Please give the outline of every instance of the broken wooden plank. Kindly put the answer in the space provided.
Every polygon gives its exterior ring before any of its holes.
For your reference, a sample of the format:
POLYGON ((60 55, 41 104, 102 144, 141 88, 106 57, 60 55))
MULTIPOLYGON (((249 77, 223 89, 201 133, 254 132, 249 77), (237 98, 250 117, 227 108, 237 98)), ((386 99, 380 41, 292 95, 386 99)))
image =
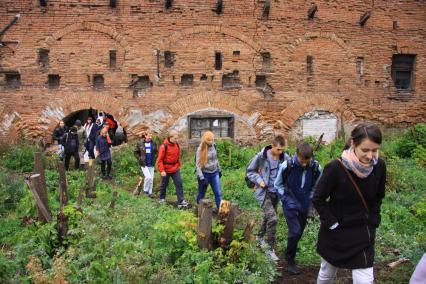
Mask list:
POLYGON ((139 195, 141 191, 141 186, 144 179, 144 178, 140 176, 139 179, 139 180, 133 192, 133 195, 139 195))
POLYGON ((87 182, 86 193, 86 197, 90 198, 94 198, 96 197, 95 190, 94 171, 94 159, 90 159, 88 163, 87 164, 87 182))
POLYGON ((220 243, 222 247, 227 247, 231 243, 233 236, 233 234, 237 217, 239 211, 238 204, 232 203, 231 204, 230 208, 225 225, 224 231, 220 239, 220 243))
POLYGON ((202 199, 199 204, 198 216, 197 233, 197 240, 198 246, 202 249, 211 250, 212 246, 212 202, 207 199, 202 199))
MULTIPOLYGON (((40 174, 40 178, 41 186, 46 189, 45 171, 43 163, 43 157, 41 152, 34 152, 34 169, 35 173, 40 174)), ((47 196, 45 197, 43 197, 43 199, 46 198, 44 201, 48 201, 47 200, 47 196)))
POLYGON ((245 242, 249 242, 251 238, 252 232, 253 229, 256 223, 256 221, 255 220, 251 220, 247 225, 245 229, 243 237, 245 242))
POLYGON ((393 262, 389 263, 387 266, 393 269, 400 265, 401 264, 409 261, 409 259, 407 258, 402 258, 398 260, 393 262))
POLYGON ((43 222, 48 223, 46 222, 50 222, 51 218, 51 215, 46 205, 42 200, 39 193, 41 191, 40 186, 40 174, 35 174, 30 177, 30 181, 29 186, 35 200, 39 215, 39 219, 43 222))

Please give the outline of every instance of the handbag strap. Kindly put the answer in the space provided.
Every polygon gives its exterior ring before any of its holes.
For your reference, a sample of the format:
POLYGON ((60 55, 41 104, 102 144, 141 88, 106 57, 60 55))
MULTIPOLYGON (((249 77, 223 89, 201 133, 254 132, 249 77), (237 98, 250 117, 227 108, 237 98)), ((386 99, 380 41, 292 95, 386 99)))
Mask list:
POLYGON ((364 207, 365 207, 366 211, 369 212, 369 209, 367 204, 364 198, 362 193, 357 184, 350 173, 349 172, 346 168, 343 163, 340 159, 336 159, 340 162, 339 163, 345 172, 347 176, 348 176, 357 192, 360 197, 364 207))

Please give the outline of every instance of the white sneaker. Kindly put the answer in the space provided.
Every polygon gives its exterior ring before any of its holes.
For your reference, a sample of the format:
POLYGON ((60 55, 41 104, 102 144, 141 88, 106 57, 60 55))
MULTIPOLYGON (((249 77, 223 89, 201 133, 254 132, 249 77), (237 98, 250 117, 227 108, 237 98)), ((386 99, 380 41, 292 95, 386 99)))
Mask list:
POLYGON ((266 255, 268 258, 269 259, 273 261, 279 261, 279 259, 275 253, 275 251, 273 250, 268 250, 267 252, 266 250, 266 255))
POLYGON ((178 205, 178 207, 186 207, 190 204, 184 200, 182 200, 178 205))
POLYGON ((256 241, 257 241, 260 248, 262 249, 266 249, 268 245, 267 244, 263 238, 258 236, 256 236, 256 241))
POLYGON ((165 203, 166 200, 164 199, 160 199, 159 202, 160 204, 165 203))

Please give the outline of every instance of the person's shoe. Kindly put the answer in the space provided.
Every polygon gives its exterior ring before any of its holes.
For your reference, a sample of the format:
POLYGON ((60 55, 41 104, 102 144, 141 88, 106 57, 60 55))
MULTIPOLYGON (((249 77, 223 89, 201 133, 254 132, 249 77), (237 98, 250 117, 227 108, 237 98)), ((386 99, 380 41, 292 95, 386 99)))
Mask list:
POLYGON ((277 261, 279 261, 279 259, 275 253, 275 251, 273 250, 267 250, 266 253, 266 255, 268 258, 269 259, 276 262, 277 261))
POLYGON ((183 200, 178 204, 178 208, 181 208, 186 207, 184 208, 188 207, 189 203, 184 200, 183 200))
POLYGON ((262 249, 266 249, 267 248, 267 244, 263 238, 259 236, 256 236, 256 241, 258 242, 258 246, 262 249))
POLYGON ((107 177, 106 175, 102 175, 101 177, 104 181, 105 179, 106 181, 107 177))
POLYGON ((159 203, 161 204, 165 203, 166 200, 164 199, 159 199, 159 203))
POLYGON ((110 173, 107 177, 108 180, 112 180, 113 178, 113 177, 110 173))
POLYGON ((290 274, 295 275, 299 275, 301 272, 297 265, 296 266, 295 262, 288 262, 287 271, 290 274))

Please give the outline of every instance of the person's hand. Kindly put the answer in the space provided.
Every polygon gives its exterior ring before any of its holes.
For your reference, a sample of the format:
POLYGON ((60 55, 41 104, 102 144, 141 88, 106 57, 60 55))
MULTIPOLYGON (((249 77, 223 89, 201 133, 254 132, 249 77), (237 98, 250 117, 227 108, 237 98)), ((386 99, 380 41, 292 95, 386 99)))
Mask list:
POLYGON ((165 171, 162 171, 161 174, 162 177, 165 177, 167 175, 165 171))
POLYGON ((201 178, 203 179, 200 179, 204 187, 207 187, 209 183, 208 182, 205 178, 201 178))
POLYGON ((222 176, 222 172, 220 170, 219 172, 219 178, 223 177, 222 176))
POLYGON ((266 186, 265 182, 263 181, 258 185, 262 188, 265 188, 266 186))

